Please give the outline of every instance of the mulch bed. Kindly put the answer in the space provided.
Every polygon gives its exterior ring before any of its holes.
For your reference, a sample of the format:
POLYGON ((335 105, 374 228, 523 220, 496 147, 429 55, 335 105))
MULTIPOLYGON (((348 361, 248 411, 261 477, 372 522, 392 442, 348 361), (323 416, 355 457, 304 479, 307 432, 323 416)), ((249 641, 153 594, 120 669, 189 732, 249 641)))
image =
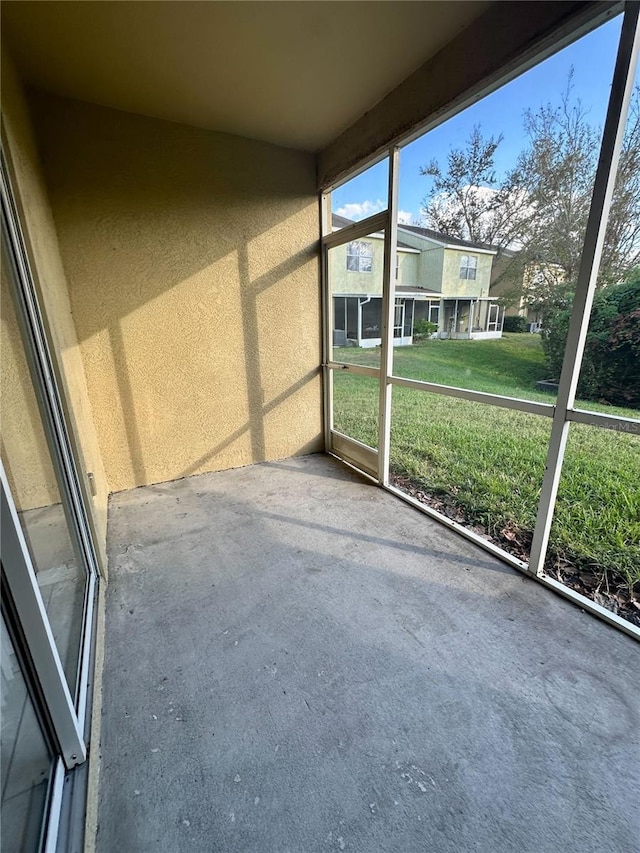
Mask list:
MULTIPOLYGON (((610 570, 595 570, 588 567, 578 566, 565 556, 555 553, 550 548, 545 561, 545 573, 551 577, 640 628, 640 583, 630 587, 628 582, 617 572, 610 570)), ((529 559, 532 531, 522 531, 514 525, 508 525, 504 529, 492 531, 470 520, 451 494, 437 495, 428 492, 404 474, 390 474, 390 483, 418 501, 430 507, 450 519, 468 528, 483 538, 526 563, 529 559)))

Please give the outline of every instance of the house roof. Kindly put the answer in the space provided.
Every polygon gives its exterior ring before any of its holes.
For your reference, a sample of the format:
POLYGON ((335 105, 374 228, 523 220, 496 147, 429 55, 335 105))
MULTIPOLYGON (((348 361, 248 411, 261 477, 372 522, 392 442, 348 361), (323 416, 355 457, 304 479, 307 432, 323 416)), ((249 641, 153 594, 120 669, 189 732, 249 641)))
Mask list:
POLYGON ((354 220, 352 220, 332 212, 332 226, 337 229, 349 226, 349 225, 354 224, 354 220))
POLYGON ((442 292, 432 290, 418 286, 408 286, 396 285, 395 290, 396 294, 418 294, 426 296, 432 296, 439 299, 442 298, 442 292))
MULTIPOLYGON (((332 227, 337 230, 355 224, 355 221, 334 213, 332 213, 332 227)), ((416 248, 399 240, 397 242, 397 247, 414 252, 419 252, 416 248)), ((382 238, 382 234, 376 234, 375 236, 382 238)))
POLYGON ((455 246, 464 248, 479 249, 487 251, 496 252, 495 247, 489 244, 469 241, 427 228, 418 226, 399 224, 399 229, 411 232, 443 244, 449 246, 455 246))
MULTIPOLYGON (((496 248, 488 244, 476 243, 452 236, 427 228, 399 223, 398 228, 400 231, 404 230, 422 236, 446 246, 451 246, 474 249, 496 253, 496 248)), ((349 219, 336 213, 332 213, 332 226, 336 229, 340 229, 348 226, 354 224, 354 220, 349 219)), ((415 251, 415 247, 398 240, 397 244, 398 248, 411 249, 415 251)))

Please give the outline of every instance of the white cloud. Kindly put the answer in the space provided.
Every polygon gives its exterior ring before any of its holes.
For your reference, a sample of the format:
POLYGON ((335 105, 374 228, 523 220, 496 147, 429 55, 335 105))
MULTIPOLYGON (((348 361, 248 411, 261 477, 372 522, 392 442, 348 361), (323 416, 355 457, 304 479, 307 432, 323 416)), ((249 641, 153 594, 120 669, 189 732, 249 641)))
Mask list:
POLYGON ((347 203, 333 212, 339 215, 357 221, 366 218, 375 214, 386 208, 386 204, 378 198, 376 201, 366 200, 361 203, 347 203))
POLYGON ((398 210, 398 220, 399 224, 412 225, 417 219, 411 211, 398 210))
MULTIPOLYGON (((478 239, 492 240, 497 243, 504 239, 505 234, 513 233, 513 229, 524 225, 533 210, 527 191, 523 188, 514 188, 508 194, 501 197, 499 191, 490 187, 467 185, 460 188, 460 194, 467 195, 473 193, 477 208, 481 208, 475 223, 486 236, 478 239), (487 206, 484 211, 482 205, 487 206)), ((433 197, 428 206, 442 217, 453 218, 462 210, 458 196, 447 192, 441 192, 433 197)), ((522 242, 515 237, 507 244, 508 248, 515 250, 522 248, 522 242)), ((470 240, 469 230, 465 228, 460 236, 470 240)))
MULTIPOLYGON (((361 203, 347 203, 334 211, 338 215, 342 216, 355 221, 359 221, 375 214, 385 209, 387 205, 380 198, 374 201, 368 199, 361 203)), ((402 224, 411 224, 418 221, 419 217, 414 215, 411 211, 398 210, 398 221, 402 224)))

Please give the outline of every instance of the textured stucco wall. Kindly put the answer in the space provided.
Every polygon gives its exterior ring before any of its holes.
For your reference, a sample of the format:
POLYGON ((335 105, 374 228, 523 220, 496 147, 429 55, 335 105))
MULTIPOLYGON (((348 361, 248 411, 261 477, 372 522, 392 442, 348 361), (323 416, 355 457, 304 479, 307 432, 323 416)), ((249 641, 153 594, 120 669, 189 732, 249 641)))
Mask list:
POLYGON ((98 540, 96 546, 105 561, 108 486, 98 444, 80 351, 72 317, 65 275, 59 253, 56 233, 34 141, 31 123, 20 81, 16 74, 4 44, 2 58, 2 111, 3 127, 14 187, 21 212, 22 225, 31 255, 32 265, 53 351, 62 383, 62 390, 69 405, 69 425, 77 440, 82 472, 90 471, 94 473, 97 491, 92 507, 98 540))
POLYGON ((342 294, 382 294, 382 286, 384 255, 384 239, 380 237, 366 236, 355 242, 366 243, 371 247, 372 255, 372 263, 371 272, 360 272, 347 269, 347 252, 348 244, 339 245, 329 250, 329 276, 331 292, 335 295, 342 294))
POLYGON ((58 503, 60 499, 32 384, 8 284, 7 269, 3 251, 2 261, 0 311, 0 371, 1 437, 2 457, 17 510, 26 510, 58 503))
POLYGON ((423 252, 420 257, 421 275, 427 289, 442 292, 443 286, 444 248, 434 248, 423 252))
POLYGON ((101 449, 110 485, 115 490, 321 449, 320 316, 318 257, 319 220, 313 156, 253 141, 40 94, 31 102, 101 449))
POLYGON ((420 255, 415 253, 398 250, 397 254, 398 264, 398 274, 396 278, 396 282, 397 286, 422 287, 428 286, 420 279, 420 255))
MULTIPOLYGON (((358 272, 347 269, 347 244, 340 245, 329 250, 329 266, 331 291, 333 295, 346 294, 355 294, 382 295, 382 286, 384 255, 384 238, 380 236, 360 237, 360 242, 370 243, 372 250, 372 268, 370 273, 358 272)), ((398 250, 399 264, 399 274, 396 280, 397 285, 420 286, 418 265, 420 256, 414 253, 398 250)))
POLYGON ((491 276, 491 271, 493 256, 488 254, 473 253, 473 251, 445 249, 444 254, 443 283, 442 293, 446 296, 488 296, 491 276), (465 255, 477 258, 476 280, 460 279, 460 266, 461 258, 465 255))

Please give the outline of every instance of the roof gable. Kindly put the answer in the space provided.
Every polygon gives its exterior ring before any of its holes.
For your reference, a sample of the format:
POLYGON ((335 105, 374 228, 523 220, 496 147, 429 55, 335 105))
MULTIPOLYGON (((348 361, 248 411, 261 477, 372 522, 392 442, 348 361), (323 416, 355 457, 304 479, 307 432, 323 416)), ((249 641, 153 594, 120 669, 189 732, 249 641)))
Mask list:
MULTIPOLYGON (((445 248, 466 248, 497 255, 497 250, 492 245, 469 241, 427 228, 399 223, 397 230, 420 237, 435 243, 445 248)), ((356 221, 332 212, 332 227, 337 230, 352 225, 356 221)), ((414 246, 398 241, 398 247, 415 249, 414 246)))

